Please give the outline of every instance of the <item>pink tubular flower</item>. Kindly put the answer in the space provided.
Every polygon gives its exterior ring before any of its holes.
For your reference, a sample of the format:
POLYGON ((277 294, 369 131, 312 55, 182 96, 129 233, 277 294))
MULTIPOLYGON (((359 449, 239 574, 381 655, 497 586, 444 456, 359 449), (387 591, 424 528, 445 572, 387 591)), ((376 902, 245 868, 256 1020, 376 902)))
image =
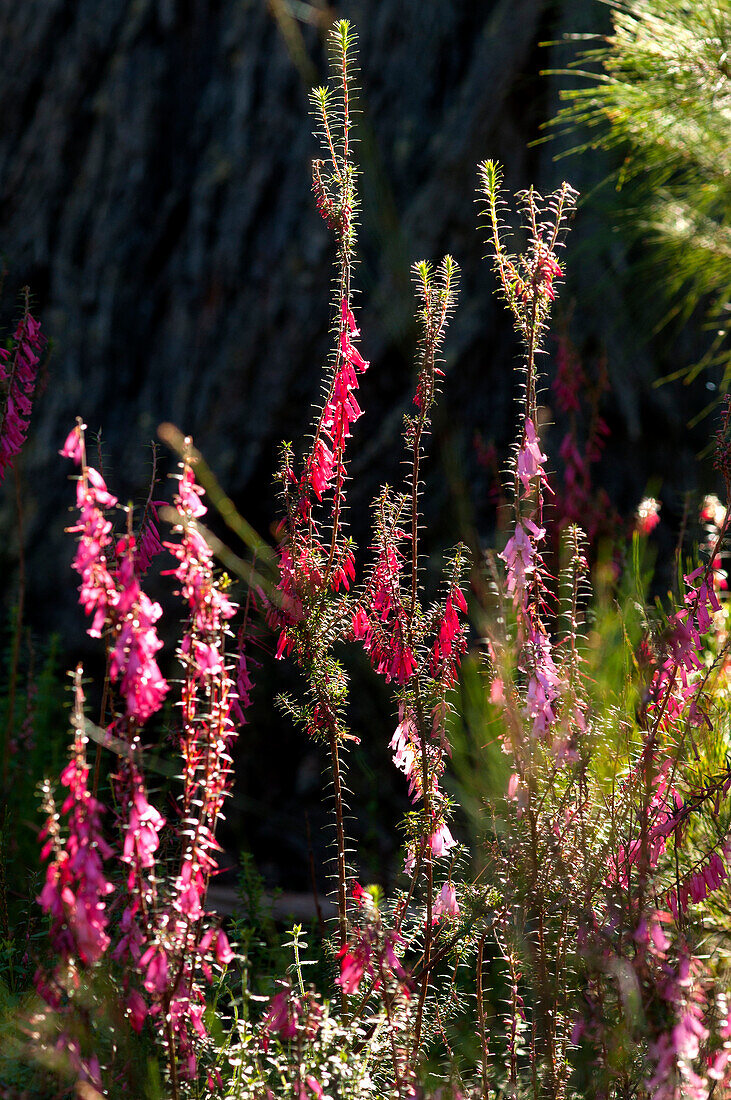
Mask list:
POLYGON ((440 624, 439 633, 433 647, 431 662, 433 672, 437 675, 441 669, 445 681, 450 684, 455 681, 457 668, 460 657, 466 648, 466 640, 460 632, 460 625, 455 606, 466 614, 467 606, 463 593, 456 585, 450 592, 445 603, 445 612, 440 624))
POLYGON ((216 938, 216 957, 219 964, 226 965, 230 963, 234 960, 235 956, 231 948, 227 937, 224 931, 220 929, 216 938))
POLYGON ((556 298, 556 293, 553 283, 554 279, 562 277, 563 272, 554 254, 550 252, 543 242, 539 242, 537 246, 534 261, 534 282, 538 294, 552 301, 556 298))
POLYGON ((432 908, 432 915, 434 922, 443 916, 450 917, 458 917, 460 912, 456 897, 456 892, 452 882, 447 882, 442 887, 439 895, 432 908))
POLYGON ((288 987, 273 996, 270 1002, 269 1008, 264 1018, 264 1027, 270 1032, 277 1032, 282 1039, 291 1039, 296 1036, 298 1021, 303 1011, 302 1004, 288 987))
POLYGON ((314 492, 320 501, 336 471, 337 464, 333 453, 321 437, 316 444, 312 456, 310 470, 310 479, 314 492))
POLYGON ((117 550, 119 564, 116 573, 119 590, 114 610, 117 621, 116 643, 111 656, 110 675, 114 683, 119 681, 122 693, 125 697, 128 715, 136 722, 144 723, 160 708, 169 687, 161 674, 155 656, 162 646, 155 627, 162 614, 161 605, 152 602, 140 588, 136 561, 134 536, 120 540, 117 550))
POLYGON ((546 461, 546 455, 541 452, 540 445, 533 422, 530 418, 526 417, 524 425, 524 440, 517 457, 517 469, 518 475, 523 484, 526 495, 530 492, 531 484, 534 479, 545 479, 543 467, 546 461))
POLYGON ((380 535, 375 566, 367 591, 366 606, 359 607, 353 618, 353 635, 361 639, 372 665, 388 682, 393 680, 400 685, 406 684, 416 672, 417 666, 415 654, 406 640, 406 611, 400 604, 398 597, 398 578, 405 557, 398 547, 398 542, 407 538, 406 533, 395 526, 380 535))
POLYGON ((507 592, 517 600, 521 599, 527 586, 528 580, 535 570, 536 550, 535 544, 545 537, 545 528, 539 527, 530 518, 521 523, 517 523, 514 535, 509 539, 504 551, 498 555, 507 565, 507 592))
POLYGON ((372 969, 370 962, 371 956, 370 947, 364 940, 360 940, 354 945, 344 945, 338 953, 341 972, 337 982, 346 994, 357 993, 364 974, 372 969))
POLYGON ((332 590, 337 592, 341 586, 347 591, 349 590, 350 582, 355 580, 355 561, 354 556, 351 550, 347 550, 341 559, 337 567, 332 571, 331 584, 332 590))
POLYGON ((163 994, 167 991, 169 978, 169 969, 167 956, 165 950, 156 944, 151 944, 143 954, 140 960, 140 967, 146 969, 144 984, 146 990, 152 994, 163 994))
POLYGON ((68 435, 63 447, 59 452, 60 456, 71 458, 77 465, 81 465, 83 456, 83 447, 82 445, 83 435, 86 425, 79 422, 74 427, 68 435))
POLYGON ((439 858, 447 853, 457 843, 446 824, 442 824, 438 830, 431 836, 430 841, 431 851, 435 858, 439 858))
POLYGON ((252 700, 251 696, 254 686, 250 673, 250 667, 254 666, 259 667, 258 663, 248 656, 244 634, 244 627, 239 631, 238 644, 238 659, 236 669, 236 697, 232 703, 232 711, 239 725, 247 725, 247 719, 244 712, 251 706, 252 700))
POLYGON ((553 659, 550 640, 544 632, 531 626, 530 631, 525 647, 526 670, 529 676, 526 698, 526 712, 532 723, 532 733, 541 739, 547 734, 555 718, 554 705, 560 693, 561 680, 553 659))
POLYGON ((40 357, 46 341, 40 330, 40 325, 31 315, 26 304, 24 314, 15 331, 13 350, 0 349, 0 382, 5 388, 4 402, 0 411, 0 483, 6 471, 20 451, 27 435, 40 357))
POLYGON ((107 549, 112 543, 111 533, 112 525, 105 517, 103 510, 109 501, 116 505, 116 501, 106 490, 106 486, 100 490, 95 482, 83 473, 77 484, 77 505, 80 511, 80 522, 69 531, 79 534, 79 543, 72 567, 81 575, 80 601, 87 614, 93 616, 88 632, 93 637, 100 637, 105 624, 111 621, 117 598, 116 583, 108 568, 107 549))
POLYGON ((164 549, 159 532, 159 518, 157 509, 166 502, 160 501, 150 501, 145 511, 139 535, 139 542, 135 565, 138 575, 142 576, 147 572, 154 558, 158 556, 164 549))
POLYGON ((145 790, 139 777, 134 770, 131 775, 133 789, 122 854, 122 860, 130 865, 130 882, 134 882, 138 867, 147 868, 153 867, 155 862, 154 855, 159 846, 159 834, 165 823, 163 816, 147 801, 145 790))
MULTIPOLYGON (((412 711, 407 712, 402 704, 399 711, 400 721, 390 742, 390 747, 393 753, 393 760, 396 768, 404 774, 409 782, 409 794, 414 802, 423 795, 422 786, 422 775, 420 763, 420 742, 417 728, 412 711)), ((436 780, 436 773, 432 772, 432 786, 436 780)))
POLYGON ((337 982, 346 994, 357 993, 364 976, 368 975, 378 983, 385 979, 397 981, 403 993, 409 995, 406 972, 396 952, 396 945, 404 942, 398 932, 384 929, 377 912, 362 910, 366 914, 364 926, 355 930, 349 942, 341 947, 338 953, 341 972, 337 982))
POLYGON ((132 1028, 136 1033, 140 1033, 143 1028, 145 1020, 148 1014, 148 1009, 144 999, 138 990, 132 989, 128 994, 126 1000, 126 1006, 132 1028))

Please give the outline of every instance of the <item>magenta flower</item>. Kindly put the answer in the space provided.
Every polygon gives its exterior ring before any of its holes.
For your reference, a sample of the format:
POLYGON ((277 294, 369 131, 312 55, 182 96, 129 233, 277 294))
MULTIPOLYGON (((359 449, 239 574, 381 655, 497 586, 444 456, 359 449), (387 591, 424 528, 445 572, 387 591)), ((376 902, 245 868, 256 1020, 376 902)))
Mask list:
MULTIPOLYGON (((122 856, 123 861, 130 864, 132 868, 130 875, 134 875, 136 867, 154 867, 154 854, 159 846, 159 834, 165 823, 163 816, 148 802, 142 785, 138 778, 132 795, 131 806, 125 834, 122 856)), ((134 773, 132 778, 133 784, 135 780, 134 773)))
POLYGON ((454 604, 465 614, 467 610, 467 605, 462 591, 456 585, 450 592, 446 600, 444 615, 441 619, 438 636, 433 646, 431 662, 433 674, 439 675, 440 669, 446 682, 451 684, 455 681, 458 662, 466 647, 466 641, 460 631, 460 624, 454 604))
POLYGON ((219 964, 226 965, 230 963, 234 960, 235 956, 231 948, 227 937, 223 929, 220 929, 216 938, 216 957, 219 964))
POLYGON ((75 954, 87 966, 97 962, 109 947, 108 920, 104 899, 114 890, 104 874, 102 861, 111 857, 113 853, 103 836, 101 828, 102 807, 88 790, 89 767, 86 762, 86 738, 77 728, 70 761, 61 773, 61 783, 69 792, 61 808, 61 815, 67 815, 68 833, 65 841, 61 837, 55 808, 49 805, 49 816, 39 838, 46 840, 40 858, 53 857, 47 868, 45 884, 38 899, 41 906, 52 917, 51 940, 63 959, 75 954))
POLYGON ((299 1019, 303 1013, 303 1006, 297 997, 293 994, 289 988, 285 988, 271 998, 269 1008, 264 1018, 264 1027, 270 1032, 277 1032, 282 1039, 290 1039, 295 1037, 297 1033, 297 1026, 299 1019))
POLYGON ((148 1009, 144 999, 138 990, 132 989, 128 994, 126 1000, 126 1005, 131 1025, 134 1031, 138 1033, 142 1031, 145 1020, 148 1014, 148 1009))
POLYGON ((71 458, 77 465, 81 465, 83 457, 83 435, 86 425, 77 423, 68 435, 63 447, 59 452, 61 456, 71 458))
POLYGON ((168 960, 164 949, 156 944, 151 944, 140 958, 140 968, 147 968, 143 985, 150 994, 163 994, 168 990, 169 974, 168 960))
POLYGON ((356 372, 364 372, 369 366, 352 342, 353 338, 360 335, 347 299, 343 298, 341 302, 339 357, 330 393, 322 413, 317 432, 315 445, 309 462, 307 476, 315 494, 320 501, 334 478, 344 476, 345 469, 341 460, 346 439, 351 435, 351 427, 363 413, 354 394, 359 385, 356 372), (332 450, 323 438, 324 433, 332 445, 332 450))
POLYGON ((159 532, 159 519, 157 508, 164 505, 164 501, 149 501, 143 519, 139 535, 139 540, 135 564, 138 575, 142 576, 147 572, 154 558, 164 551, 164 547, 159 532))
POLYGON ((13 350, 0 349, 0 384, 4 384, 5 394, 0 413, 0 483, 6 471, 21 450, 27 434, 41 353, 46 341, 40 330, 40 324, 31 316, 26 302, 25 312, 15 331, 13 350))
POLYGON ((232 710, 239 725, 247 725, 247 720, 244 711, 251 706, 252 700, 251 696, 254 686, 249 670, 250 663, 258 667, 258 663, 248 657, 242 628, 239 634, 238 657, 236 672, 236 696, 232 704, 232 710))
POLYGON ((341 973, 337 981, 346 994, 352 994, 357 992, 365 972, 372 972, 371 957, 371 949, 365 938, 361 938, 355 944, 345 945, 338 952, 341 973))
POLYGON ((115 617, 118 621, 116 640, 110 663, 110 676, 114 682, 119 681, 129 717, 140 723, 146 722, 161 706, 169 687, 161 674, 155 656, 162 646, 154 625, 163 614, 160 605, 152 602, 140 588, 136 561, 134 536, 120 541, 118 548, 119 565, 116 574, 119 590, 116 602, 115 617))

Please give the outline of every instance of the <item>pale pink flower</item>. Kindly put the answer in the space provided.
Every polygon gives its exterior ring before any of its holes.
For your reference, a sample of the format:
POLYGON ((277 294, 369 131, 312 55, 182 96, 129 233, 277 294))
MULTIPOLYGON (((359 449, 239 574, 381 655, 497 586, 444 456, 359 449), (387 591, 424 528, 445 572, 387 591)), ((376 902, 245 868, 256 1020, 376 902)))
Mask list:
POLYGON ((457 901, 455 888, 451 882, 447 882, 442 887, 439 895, 432 908, 432 914, 435 921, 443 916, 450 917, 455 917, 459 916, 460 910, 457 901))
POLYGON ((506 545, 505 550, 498 556, 507 564, 507 589, 509 594, 519 598, 525 590, 528 580, 535 570, 536 543, 545 537, 545 528, 539 527, 528 518, 521 523, 516 524, 515 532, 506 545))
POLYGON ((446 824, 442 824, 438 830, 430 837, 430 848, 435 858, 439 858, 447 853, 457 843, 446 824))
POLYGON ((517 471, 526 493, 530 492, 532 480, 536 478, 540 479, 545 477, 543 466, 546 461, 546 455, 542 453, 534 425, 530 418, 526 416, 524 424, 524 440, 517 457, 517 471))

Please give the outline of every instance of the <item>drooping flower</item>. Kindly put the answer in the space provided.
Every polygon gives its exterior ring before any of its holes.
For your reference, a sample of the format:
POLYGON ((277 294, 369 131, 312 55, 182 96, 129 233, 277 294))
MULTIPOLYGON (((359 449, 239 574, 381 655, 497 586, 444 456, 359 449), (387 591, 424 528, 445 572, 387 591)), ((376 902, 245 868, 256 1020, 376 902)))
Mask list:
POLYGON ((130 777, 132 788, 122 854, 122 861, 130 865, 130 883, 134 883, 139 868, 152 868, 155 862, 154 855, 159 846, 159 835, 165 823, 163 816, 148 801, 141 779, 134 769, 130 777))
POLYGON ((248 724, 245 712, 251 705, 252 701, 251 694, 255 685, 249 672, 253 664, 259 667, 257 662, 253 661, 248 655, 243 626, 239 632, 238 643, 238 657, 236 667, 236 696, 232 703, 232 712, 240 726, 248 724))
POLYGON ((533 258, 533 280, 538 294, 552 301, 556 299, 556 292, 553 285, 554 279, 562 277, 563 272, 554 254, 550 251, 542 241, 538 240, 535 247, 535 254, 533 258))
POLYGON ((532 420, 526 416, 524 424, 524 436, 523 443, 518 453, 517 460, 517 469, 518 475, 523 484, 524 492, 529 493, 531 489, 531 483, 536 479, 545 479, 543 467, 547 459, 540 449, 540 443, 532 420))
POLYGON ((446 824, 442 824, 439 828, 430 838, 430 846, 432 853, 435 858, 439 858, 447 853, 457 843, 446 824))
POLYGON ((515 532, 508 541, 504 551, 498 555, 507 565, 507 592, 518 600, 522 598, 530 578, 535 571, 536 555, 536 543, 545 537, 545 528, 539 527, 530 519, 526 519, 521 523, 516 524, 515 532))
POLYGON ((139 535, 138 547, 135 564, 136 569, 139 575, 144 575, 148 570, 152 562, 164 549, 159 530, 159 518, 157 509, 166 502, 160 501, 150 501, 146 509, 139 535))
POLYGON ((455 917, 459 916, 460 911, 456 896, 455 888, 451 882, 446 882, 442 887, 439 895, 432 908, 432 915, 434 922, 443 916, 450 917, 455 917))
POLYGON ((264 1026, 268 1031, 278 1033, 282 1039, 291 1039, 296 1036, 298 1022, 303 1013, 303 1008, 299 999, 292 992, 288 987, 281 990, 272 997, 266 1014, 264 1018, 264 1026))
POLYGON ((63 447, 59 452, 61 456, 71 458, 77 465, 81 465, 83 456, 83 435, 86 425, 79 421, 70 432, 67 437, 63 447))
POLYGON ((162 647, 155 625, 163 613, 159 604, 150 600, 140 587, 134 536, 120 540, 118 544, 116 578, 119 588, 114 611, 116 622, 116 638, 110 661, 110 675, 113 682, 119 682, 121 691, 125 699, 128 716, 136 722, 145 723, 161 706, 169 687, 161 674, 155 655, 162 647))
POLYGON ((433 672, 438 675, 441 669, 446 683, 454 683, 459 658, 466 648, 466 640, 460 632, 460 625, 455 606, 465 614, 468 609, 463 593, 458 586, 454 586, 447 597, 444 614, 440 622, 439 632, 433 647, 431 664, 433 672))

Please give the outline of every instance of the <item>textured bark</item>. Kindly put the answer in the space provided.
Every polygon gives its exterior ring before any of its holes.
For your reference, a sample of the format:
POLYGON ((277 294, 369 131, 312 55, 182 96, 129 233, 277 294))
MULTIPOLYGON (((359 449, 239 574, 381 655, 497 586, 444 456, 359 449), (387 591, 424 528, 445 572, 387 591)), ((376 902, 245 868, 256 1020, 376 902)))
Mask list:
MULTIPOLYGON (((140 496, 150 458, 144 446, 164 418, 190 431, 249 516, 267 524, 273 454, 279 440, 302 435, 326 345, 331 249, 309 192, 309 161, 313 153, 304 79, 326 74, 322 41, 330 16, 318 28, 295 23, 283 3, 177 0, 27 0, 0 13, 4 60, 0 77, 0 240, 10 271, 8 289, 29 282, 55 347, 48 388, 37 409, 25 468, 37 494, 30 521, 31 553, 48 548, 46 595, 56 590, 67 559, 56 555, 67 471, 56 455, 59 441, 77 413, 103 431, 105 459, 124 495, 140 496)), ((413 259, 453 251, 465 269, 463 304, 447 354, 459 380, 449 399, 455 407, 470 397, 465 432, 481 417, 491 428, 509 407, 508 370, 512 341, 491 300, 491 279, 474 226, 475 162, 488 154, 507 161, 512 182, 523 183, 531 166, 525 147, 541 114, 529 97, 541 95, 535 56, 536 41, 548 28, 546 0, 513 0, 475 5, 411 2, 341 5, 336 14, 352 15, 360 31, 363 191, 362 328, 373 369, 362 390, 368 417, 360 433, 358 465, 369 470, 358 506, 365 505, 380 476, 398 463, 396 403, 403 403, 411 375, 412 301, 408 271, 413 259)))

